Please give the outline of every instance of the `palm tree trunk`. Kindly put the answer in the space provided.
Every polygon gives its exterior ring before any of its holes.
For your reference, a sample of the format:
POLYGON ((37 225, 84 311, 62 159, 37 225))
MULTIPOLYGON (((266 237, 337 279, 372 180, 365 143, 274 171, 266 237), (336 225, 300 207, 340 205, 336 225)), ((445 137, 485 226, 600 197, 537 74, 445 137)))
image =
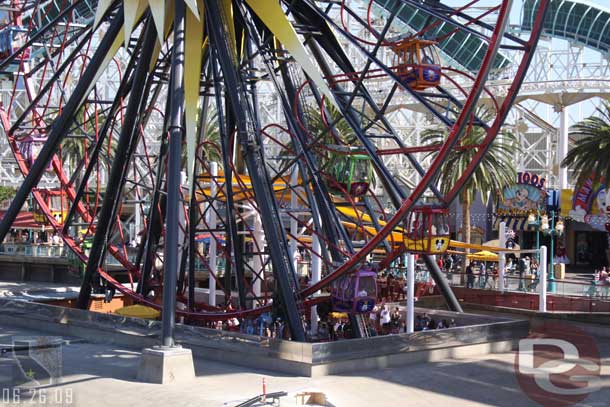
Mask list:
MULTIPOLYGON (((462 223, 463 239, 466 244, 471 244, 471 202, 467 194, 463 194, 461 201, 462 205, 462 223)), ((466 266, 468 265, 469 261, 465 254, 462 261, 462 284, 465 284, 466 275, 465 277, 466 266)), ((470 250, 466 247, 465 253, 468 254, 470 250)))

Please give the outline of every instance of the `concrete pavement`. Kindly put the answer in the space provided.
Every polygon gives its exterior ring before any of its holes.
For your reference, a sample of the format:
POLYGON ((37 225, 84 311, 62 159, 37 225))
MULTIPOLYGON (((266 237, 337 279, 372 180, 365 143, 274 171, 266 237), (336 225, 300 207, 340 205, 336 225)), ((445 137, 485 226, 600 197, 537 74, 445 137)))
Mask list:
MULTIPOLYGON (((262 379, 266 378, 268 392, 286 391, 293 396, 282 399, 282 406, 294 405, 294 393, 313 390, 324 391, 334 406, 407 406, 438 405, 465 406, 537 406, 523 394, 517 383, 513 368, 514 353, 510 352, 458 360, 449 360, 374 371, 355 371, 349 374, 328 376, 315 379, 290 376, 199 359, 195 359, 196 380, 167 386, 139 383, 135 380, 140 354, 139 350, 101 344, 81 343, 75 341, 63 346, 63 379, 62 384, 46 388, 47 398, 43 404, 39 399, 27 404, 25 397, 19 404, 5 399, 0 406, 19 405, 54 405, 95 407, 100 406, 232 406, 261 393, 262 379), (52 397, 64 399, 60 405, 51 403, 52 397), (71 397, 69 404, 66 397, 69 392, 71 397)), ((603 357, 602 373, 604 388, 590 395, 583 406, 606 406, 610 397, 610 340, 601 337, 597 342, 603 357)), ((14 336, 35 335, 39 333, 5 326, 0 328, 0 343, 8 344, 14 336)))

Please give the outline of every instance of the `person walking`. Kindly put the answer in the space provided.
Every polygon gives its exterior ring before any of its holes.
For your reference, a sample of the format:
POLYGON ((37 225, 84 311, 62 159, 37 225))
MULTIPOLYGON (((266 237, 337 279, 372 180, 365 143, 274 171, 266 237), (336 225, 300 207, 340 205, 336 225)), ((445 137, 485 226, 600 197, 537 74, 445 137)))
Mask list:
POLYGON ((518 290, 520 291, 524 291, 524 284, 523 280, 527 265, 526 266, 526 261, 525 257, 521 257, 519 260, 518 265, 519 283, 518 290))
POLYGON ((466 288, 474 288, 474 275, 473 268, 471 263, 469 263, 466 267, 466 271, 467 281, 466 288))

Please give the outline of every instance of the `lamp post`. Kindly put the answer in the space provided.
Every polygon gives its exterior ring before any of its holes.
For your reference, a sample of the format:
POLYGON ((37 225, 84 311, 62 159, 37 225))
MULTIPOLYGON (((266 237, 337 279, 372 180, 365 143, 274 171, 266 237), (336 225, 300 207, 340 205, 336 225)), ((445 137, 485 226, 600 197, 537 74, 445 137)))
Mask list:
MULTIPOLYGON (((538 263, 540 264, 540 230, 546 236, 550 236, 551 240, 551 266, 548 274, 549 286, 548 288, 551 293, 555 292, 555 237, 560 237, 563 233, 564 227, 563 222, 560 218, 555 225, 555 211, 551 211, 551 220, 549 226, 549 217, 546 213, 541 215, 539 212, 530 212, 527 218, 527 222, 529 226, 536 226, 536 251, 538 259, 538 263)), ((542 261, 546 261, 545 257, 542 261)))
MULTIPOLYGON (((545 236, 550 236, 551 240, 550 254, 551 258, 551 266, 548 275, 548 292, 555 292, 554 259, 554 243, 555 237, 558 237, 562 235, 564 230, 564 225, 562 220, 558 220, 555 224, 555 211, 550 211, 550 226, 549 223, 549 216, 545 213, 541 214, 538 212, 530 212, 527 220, 529 226, 536 226, 536 246, 538 262, 540 265, 540 230, 545 236)), ((546 257, 541 260, 546 262, 546 257)))
POLYGON ((538 263, 540 263, 540 256, 539 252, 540 246, 540 235, 541 221, 541 217, 539 212, 530 212, 527 219, 529 227, 535 226, 536 228, 536 255, 538 263))
POLYGON ((564 229, 564 225, 561 219, 555 223, 555 212, 551 210, 551 224, 549 228, 548 217, 546 217, 546 223, 543 216, 541 228, 544 234, 550 236, 551 240, 551 249, 550 253, 551 261, 551 265, 549 275, 549 287, 548 285, 549 292, 555 292, 554 259, 554 245, 555 237, 560 237, 563 233, 564 229))

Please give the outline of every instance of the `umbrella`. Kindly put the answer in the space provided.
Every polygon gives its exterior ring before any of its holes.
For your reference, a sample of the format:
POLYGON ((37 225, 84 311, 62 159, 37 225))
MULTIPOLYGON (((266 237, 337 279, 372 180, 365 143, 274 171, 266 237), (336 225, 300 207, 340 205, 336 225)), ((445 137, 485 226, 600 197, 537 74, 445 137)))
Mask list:
MULTIPOLYGON (((484 246, 500 247, 500 244, 499 239, 495 239, 486 242, 481 245, 484 246)), ((516 243, 514 243, 513 251, 514 250, 519 250, 520 248, 520 246, 516 243)))
POLYGON ((489 251, 481 251, 473 253, 467 255, 467 258, 471 260, 486 261, 497 262, 499 258, 497 254, 489 251))

